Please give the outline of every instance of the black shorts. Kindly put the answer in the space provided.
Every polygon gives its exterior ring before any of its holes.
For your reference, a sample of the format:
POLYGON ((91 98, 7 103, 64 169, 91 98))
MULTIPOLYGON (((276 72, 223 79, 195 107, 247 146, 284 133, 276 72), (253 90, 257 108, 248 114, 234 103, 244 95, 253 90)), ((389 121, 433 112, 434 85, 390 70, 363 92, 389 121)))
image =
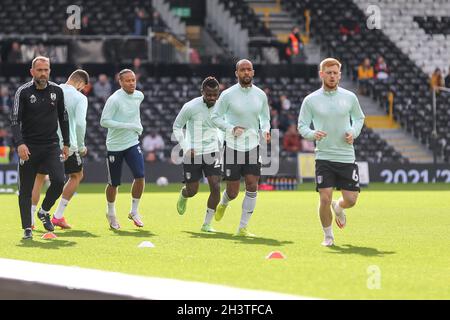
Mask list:
POLYGON ((248 175, 261 176, 261 161, 259 151, 259 146, 247 152, 238 151, 225 146, 224 157, 224 169, 223 167, 224 180, 233 181, 240 180, 240 178, 248 175))
POLYGON ((359 174, 358 167, 356 163, 345 163, 335 162, 323 160, 316 160, 316 166, 315 170, 316 176, 316 190, 324 188, 331 188, 336 187, 337 190, 360 191, 359 174))
POLYGON ((187 183, 196 182, 203 178, 203 173, 205 177, 216 176, 221 176, 222 172, 221 167, 220 156, 220 152, 214 152, 209 154, 203 155, 198 155, 184 160, 183 165, 184 174, 184 179, 183 183, 187 183))
MULTIPOLYGON (((71 174, 81 172, 83 167, 82 159, 78 152, 74 152, 71 156, 70 155, 64 163, 64 166, 65 174, 71 174)), ((38 170, 38 174, 48 175, 48 170, 45 166, 41 166, 38 170)))

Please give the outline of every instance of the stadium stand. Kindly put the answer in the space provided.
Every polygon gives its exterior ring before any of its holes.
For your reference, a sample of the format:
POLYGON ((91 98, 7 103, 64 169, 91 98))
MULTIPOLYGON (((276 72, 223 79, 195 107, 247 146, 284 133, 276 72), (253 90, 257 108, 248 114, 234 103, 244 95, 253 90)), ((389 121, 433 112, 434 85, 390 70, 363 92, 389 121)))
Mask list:
MULTIPOLYGON (((332 55, 342 60, 346 74, 355 79, 357 65, 367 56, 374 62, 379 54, 384 57, 390 69, 390 81, 374 81, 371 92, 372 97, 378 101, 380 108, 387 110, 388 93, 394 93, 394 118, 408 132, 416 137, 424 144, 431 148, 431 93, 428 83, 428 76, 407 53, 403 52, 400 43, 392 40, 387 30, 369 30, 365 28, 366 16, 360 7, 367 2, 346 0, 341 1, 333 0, 298 1, 288 0, 282 2, 283 9, 302 18, 306 9, 311 11, 311 35, 328 55, 332 55), (350 13, 360 26, 361 32, 344 40, 338 30, 346 11, 350 13)), ((187 76, 183 71, 178 73, 164 74, 155 74, 141 79, 143 90, 146 98, 143 104, 142 118, 146 128, 157 127, 166 142, 165 154, 168 158, 173 145, 170 141, 171 126, 177 111, 186 101, 198 95, 198 88, 201 80, 199 76, 187 76)), ((70 1, 49 1, 49 7, 42 7, 37 0, 5 0, 0 3, 0 28, 2 35, 21 34, 64 34, 63 26, 67 17, 66 8, 70 1), (17 12, 27 12, 26 15, 17 16, 17 12), (24 20, 34 21, 29 23, 24 20)), ((136 7, 144 7, 152 15, 152 0, 134 0, 126 2, 108 0, 100 3, 89 0, 83 0, 78 2, 92 18, 90 22, 94 35, 126 35, 132 33, 132 20, 136 7)), ((263 88, 268 87, 276 100, 282 93, 291 100, 293 106, 289 111, 291 119, 296 118, 303 97, 319 87, 316 77, 274 76, 264 76, 256 79, 256 84, 263 88)), ((408 161, 384 141, 378 134, 365 126, 356 146, 357 158, 371 162, 408 161)), ((246 1, 221 1, 220 2, 249 34, 250 39, 273 38, 273 34, 257 17, 246 1)), ((105 133, 98 123, 103 105, 97 98, 89 96, 90 106, 88 116, 89 128, 86 137, 88 146, 92 147, 88 160, 95 161, 103 159, 105 133)), ((439 154, 445 161, 449 161, 450 153, 449 110, 450 96, 443 94, 437 97, 437 106, 439 114, 437 126, 439 145, 439 154)), ((446 17, 441 15, 438 19, 434 15, 438 10, 433 8, 434 12, 425 12, 425 17, 408 14, 407 10, 400 11, 406 15, 398 21, 410 20, 423 27, 427 36, 439 32, 446 33, 446 17)), ((12 96, 20 83, 27 80, 24 76, 2 76, 0 78, 0 84, 7 84, 12 96)), ((253 47, 250 41, 251 56, 264 62, 259 46, 253 47)), ((3 127, 7 126, 7 116, 3 112, 0 116, 0 123, 3 127)), ((229 84, 234 83, 234 78, 219 76, 220 80, 229 84)), ((216 32, 215 38, 224 40, 225 35, 216 32)), ((64 82, 64 77, 56 77, 56 82, 64 82)), ((219 41, 226 49, 230 50, 226 43, 219 41)), ((94 72, 92 80, 96 81, 98 74, 94 72)), ((443 53, 447 46, 443 45, 443 53)), ((389 28, 394 25, 388 23, 389 28)))
MULTIPOLYGON (((75 3, 69 0, 49 0, 43 5, 41 1, 33 0, 5 0, 0 2, 0 29, 2 34, 33 34, 40 35, 42 34, 55 35, 64 33, 64 28, 67 17, 67 10, 68 6, 75 4, 81 7, 82 12, 87 12, 90 17, 90 27, 95 35, 127 35, 133 32, 133 20, 136 8, 146 8, 146 10, 151 10, 151 0, 140 0, 120 1, 108 0, 99 2, 92 0, 80 0, 75 3)), ((146 13, 151 17, 152 11, 146 13)))
MULTIPOLYGON (((176 145, 171 141, 172 125, 178 112, 183 104, 193 98, 199 96, 199 90, 202 78, 181 76, 174 77, 168 76, 157 77, 151 76, 141 80, 142 91, 146 97, 142 105, 141 117, 144 129, 143 137, 153 129, 157 129, 165 141, 164 157, 170 159, 171 150, 176 145)), ((286 77, 278 78, 270 77, 260 78, 256 77, 255 82, 262 88, 269 88, 272 96, 287 95, 291 100, 294 106, 283 115, 292 123, 297 124, 298 110, 302 100, 306 95, 317 89, 320 85, 317 79, 291 78, 286 77)), ((86 144, 89 149, 87 161, 102 161, 105 153, 105 146, 106 132, 99 124, 101 113, 104 105, 102 101, 91 94, 89 98, 89 105, 87 119, 88 124, 86 136, 86 144)), ((358 160, 365 160, 370 162, 395 161, 406 161, 375 133, 370 128, 364 127, 360 137, 355 145, 358 160)), ((1 78, 2 83, 9 83, 13 94, 17 87, 29 79, 17 77, 1 78)), ((235 83, 235 78, 223 77, 218 79, 227 87, 235 83)), ((0 124, 7 126, 8 121, 8 114, 0 114, 0 124)), ((56 77, 55 82, 60 83, 65 82, 65 77, 56 77)), ((92 77, 92 82, 96 83, 97 77, 92 77)), ((283 136, 283 132, 281 132, 280 140, 283 136)), ((287 157, 287 153, 280 154, 287 157)))
MULTIPOLYGON (((299 1, 288 0, 282 2, 285 7, 301 16, 305 9, 310 9, 312 17, 312 36, 315 37, 329 56, 335 56, 341 60, 345 67, 345 72, 355 80, 357 68, 360 63, 365 57, 369 57, 374 62, 379 55, 384 57, 390 68, 390 79, 385 81, 374 81, 372 89, 372 96, 387 113, 387 103, 389 92, 394 93, 394 118, 404 129, 415 137, 428 148, 432 149, 433 143, 431 136, 433 118, 432 113, 432 93, 429 86, 429 78, 425 71, 442 64, 438 51, 448 55, 447 44, 443 35, 432 36, 438 44, 432 46, 440 49, 430 53, 435 60, 430 60, 428 56, 424 57, 428 68, 424 69, 404 51, 406 47, 411 46, 411 51, 415 51, 413 44, 421 42, 422 36, 418 36, 407 27, 404 22, 413 19, 411 15, 429 15, 435 13, 450 12, 437 1, 430 0, 405 2, 404 6, 396 1, 378 1, 379 7, 384 8, 382 15, 384 24, 382 29, 367 29, 366 24, 367 18, 361 8, 366 8, 369 2, 362 0, 355 1, 347 0, 339 1, 335 0, 299 1), (359 24, 361 32, 345 39, 340 33, 339 26, 345 16, 346 11, 359 24), (396 35, 396 40, 392 40, 391 35, 396 35), (424 10, 424 6, 431 9, 424 10), (383 15, 389 11, 388 15, 383 15)), ((449 162, 449 152, 448 145, 450 134, 448 129, 450 122, 449 112, 450 96, 442 94, 438 98, 437 105, 439 116, 437 122, 438 140, 443 141, 440 146, 447 145, 440 152, 444 161, 449 162)), ((432 50, 424 46, 422 49, 428 52, 432 50)), ((429 30, 435 26, 430 24, 429 30)), ((445 63, 450 64, 450 58, 445 63)))

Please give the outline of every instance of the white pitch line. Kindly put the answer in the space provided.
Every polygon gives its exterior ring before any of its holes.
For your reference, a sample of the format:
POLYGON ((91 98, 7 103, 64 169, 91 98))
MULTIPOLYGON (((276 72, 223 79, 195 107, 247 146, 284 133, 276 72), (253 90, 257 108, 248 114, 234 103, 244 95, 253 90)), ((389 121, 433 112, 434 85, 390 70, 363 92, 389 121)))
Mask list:
POLYGON ((24 281, 82 290, 87 290, 118 295, 141 299, 160 300, 309 300, 317 298, 292 295, 266 291, 243 289, 219 285, 171 279, 130 275, 121 273, 82 268, 74 266, 63 266, 0 258, 0 278, 24 281))

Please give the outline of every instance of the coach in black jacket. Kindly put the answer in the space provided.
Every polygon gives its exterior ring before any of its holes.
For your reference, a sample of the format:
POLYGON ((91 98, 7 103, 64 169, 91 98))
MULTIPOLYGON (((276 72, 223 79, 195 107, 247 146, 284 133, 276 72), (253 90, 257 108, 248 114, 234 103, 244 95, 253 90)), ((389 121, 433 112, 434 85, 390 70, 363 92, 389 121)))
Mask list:
POLYGON ((24 235, 22 239, 32 239, 31 195, 37 171, 42 166, 48 170, 51 183, 37 217, 43 222, 44 228, 48 231, 54 231, 54 227, 51 222, 49 212, 56 201, 61 195, 64 184, 64 169, 62 161, 67 159, 70 144, 68 118, 64 103, 64 98, 62 89, 54 83, 49 81, 50 67, 50 60, 45 57, 36 57, 32 63, 31 73, 33 80, 21 86, 16 92, 11 115, 11 128, 14 140, 20 159, 18 168, 19 176, 19 204, 24 235), (59 139, 57 134, 58 122, 61 129, 64 147, 61 154, 59 139))

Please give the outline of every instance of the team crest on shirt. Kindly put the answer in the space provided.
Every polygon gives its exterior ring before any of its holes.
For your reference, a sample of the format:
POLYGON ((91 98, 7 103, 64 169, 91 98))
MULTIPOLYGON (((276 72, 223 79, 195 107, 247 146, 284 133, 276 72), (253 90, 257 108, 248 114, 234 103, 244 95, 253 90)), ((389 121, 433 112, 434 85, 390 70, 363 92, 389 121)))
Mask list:
POLYGON ((186 177, 187 179, 191 179, 191 173, 190 172, 186 172, 186 177))
POLYGON ((317 176, 317 183, 320 184, 323 182, 323 176, 317 176))
POLYGON ((35 96, 33 95, 31 95, 30 98, 30 103, 35 103, 37 100, 35 96))
POLYGON ((109 162, 112 163, 115 161, 115 157, 113 156, 109 156, 109 162))
POLYGON ((50 96, 52 101, 55 101, 56 99, 56 93, 51 93, 50 96))

